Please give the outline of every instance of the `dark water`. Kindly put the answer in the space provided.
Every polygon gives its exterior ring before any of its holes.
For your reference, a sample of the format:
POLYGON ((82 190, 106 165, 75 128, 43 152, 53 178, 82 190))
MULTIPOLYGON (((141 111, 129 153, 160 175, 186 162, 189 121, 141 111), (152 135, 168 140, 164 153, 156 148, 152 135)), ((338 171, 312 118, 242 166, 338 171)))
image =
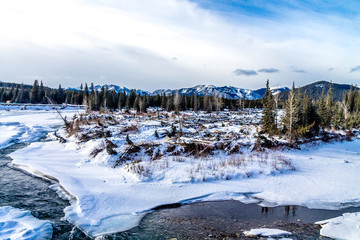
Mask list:
MULTIPOLYGON (((289 238, 296 239, 327 239, 319 235, 320 226, 312 224, 317 221, 339 216, 345 212, 359 212, 360 208, 349 208, 337 211, 312 209, 296 206, 287 206, 268 208, 261 207, 255 204, 244 204, 237 201, 218 201, 216 202, 202 202, 185 205, 174 205, 156 209, 144 217, 139 226, 126 232, 105 236, 101 239, 169 239, 173 238, 182 239, 255 239, 244 236, 241 232, 254 228, 265 227, 282 229, 293 233, 289 238)), ((63 209, 70 203, 60 198, 53 190, 49 189, 51 182, 33 176, 9 166, 11 159, 5 155, 27 145, 23 144, 16 144, 0 152, 0 206, 10 206, 23 209, 30 210, 35 217, 53 222, 53 239, 89 239, 86 235, 66 221, 60 220, 64 215, 63 209)))
POLYGON ((26 144, 16 144, 8 148, 0 151, 0 206, 10 206, 31 211, 32 215, 40 219, 49 220, 53 223, 53 239, 87 239, 85 235, 78 229, 73 227, 69 222, 60 220, 64 215, 63 209, 69 205, 69 202, 60 198, 55 191, 48 188, 52 183, 37 177, 32 176, 20 170, 15 169, 9 166, 11 158, 6 155, 16 150, 26 146, 26 144))
POLYGON ((246 204, 235 201, 217 201, 215 202, 202 202, 171 208, 167 208, 155 211, 145 216, 140 225, 140 226, 126 232, 105 237, 108 239, 170 239, 174 238, 179 239, 255 239, 253 238, 248 238, 241 232, 256 228, 264 227, 271 228, 276 228, 287 231, 292 232, 291 239, 330 239, 319 235, 320 227, 314 224, 314 222, 339 216, 345 212, 359 212, 360 208, 349 208, 335 211, 329 210, 309 209, 305 207, 295 206, 285 206, 268 208, 259 206, 255 204, 246 204))

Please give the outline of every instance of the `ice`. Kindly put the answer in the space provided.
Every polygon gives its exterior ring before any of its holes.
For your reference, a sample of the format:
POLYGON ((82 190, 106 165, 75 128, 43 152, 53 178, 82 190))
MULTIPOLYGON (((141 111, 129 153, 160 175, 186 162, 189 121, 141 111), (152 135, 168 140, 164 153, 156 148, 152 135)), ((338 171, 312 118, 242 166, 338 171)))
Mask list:
POLYGON ((289 232, 277 229, 264 228, 260 228, 258 229, 252 229, 249 231, 245 231, 243 232, 246 236, 251 237, 258 236, 271 237, 275 237, 291 235, 291 232, 289 232))
POLYGON ((320 231, 320 235, 336 239, 340 239, 353 240, 360 239, 360 212, 356 212, 358 213, 344 213, 343 216, 338 217, 322 221, 317 222, 314 224, 318 224, 322 225, 322 229, 320 231))
POLYGON ((45 220, 41 220, 37 219, 31 215, 30 211, 23 210, 15 208, 8 206, 0 207, 0 239, 33 240, 42 240, 51 239, 52 235, 52 226, 50 222, 45 220))

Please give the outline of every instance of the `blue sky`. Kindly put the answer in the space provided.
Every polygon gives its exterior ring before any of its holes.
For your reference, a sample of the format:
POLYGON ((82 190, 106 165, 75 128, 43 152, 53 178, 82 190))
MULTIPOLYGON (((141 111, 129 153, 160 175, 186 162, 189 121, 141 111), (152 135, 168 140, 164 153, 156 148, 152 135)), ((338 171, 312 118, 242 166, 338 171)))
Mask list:
POLYGON ((64 86, 77 86, 81 83, 112 84, 147 90, 162 88, 190 87, 199 84, 228 85, 253 89, 263 87, 268 78, 272 86, 290 86, 294 80, 298 87, 319 80, 327 80, 339 83, 359 84, 360 75, 360 1, 290 1, 181 0, 64 0, 60 1, 34 0, 30 2, 25 0, 15 0, 0 2, 0 81, 9 81, 31 83, 36 79, 41 80, 47 85, 55 87, 60 83, 64 86))
POLYGON ((274 19, 284 17, 287 11, 294 10, 311 12, 323 14, 329 14, 336 15, 348 18, 353 18, 357 16, 359 12, 360 2, 351 0, 346 2, 342 1, 324 1, 304 0, 300 1, 268 0, 261 0, 263 1, 255 0, 251 1, 247 0, 190 0, 198 5, 202 8, 217 12, 224 15, 228 15, 230 13, 234 15, 246 15, 265 18, 270 18, 274 19))

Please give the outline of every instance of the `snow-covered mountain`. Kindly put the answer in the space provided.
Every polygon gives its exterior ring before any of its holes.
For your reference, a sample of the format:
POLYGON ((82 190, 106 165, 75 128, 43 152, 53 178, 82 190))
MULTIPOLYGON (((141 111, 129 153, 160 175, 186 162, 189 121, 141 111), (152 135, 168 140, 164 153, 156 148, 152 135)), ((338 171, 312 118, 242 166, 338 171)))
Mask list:
MULTIPOLYGON (((119 92, 124 92, 127 94, 129 94, 132 89, 127 88, 125 87, 121 87, 117 85, 110 84, 106 84, 104 85, 95 85, 94 88, 95 91, 101 91, 102 87, 103 87, 109 91, 111 91, 113 90, 118 93, 119 92)), ((139 93, 141 94, 139 95, 150 95, 151 93, 147 91, 144 91, 140 89, 136 89, 136 92, 139 93)), ((67 90, 78 91, 82 90, 81 89, 80 87, 75 87, 77 88, 67 88, 67 90)), ((89 87, 89 91, 92 89, 90 88, 92 87, 88 86, 89 87)))
MULTIPOLYGON (((275 95, 276 95, 282 92, 284 92, 290 90, 288 87, 272 87, 270 88, 274 96, 275 95)), ((262 96, 264 96, 265 92, 266 92, 266 88, 261 88, 257 90, 254 91, 257 93, 262 96)))
POLYGON ((164 90, 166 89, 161 89, 157 90, 152 93, 153 95, 165 93, 167 95, 173 95, 177 93, 178 92, 179 94, 189 96, 197 94, 199 96, 211 95, 210 96, 217 95, 215 96, 231 99, 258 99, 262 98, 263 95, 260 94, 253 90, 239 88, 228 86, 218 87, 211 85, 197 85, 197 86, 190 88, 185 88, 170 90, 171 89, 164 90))
MULTIPOLYGON (((135 90, 142 95, 160 95, 164 93, 168 96, 176 94, 177 92, 181 95, 191 96, 194 95, 203 96, 207 95, 211 96, 215 95, 219 97, 230 99, 247 99, 252 100, 261 99, 265 93, 266 89, 262 88, 257 90, 253 90, 240 88, 229 86, 217 87, 213 85, 199 85, 190 88, 172 89, 159 89, 152 92, 144 91, 139 89, 135 90)), ((117 92, 123 91, 128 94, 131 90, 125 87, 120 87, 116 85, 98 85, 94 86, 94 90, 101 91, 102 87, 109 90, 114 90, 117 92)), ((274 94, 289 90, 289 88, 285 87, 275 87, 271 89, 274 94)), ((80 88, 72 88, 68 90, 80 90, 80 88)))

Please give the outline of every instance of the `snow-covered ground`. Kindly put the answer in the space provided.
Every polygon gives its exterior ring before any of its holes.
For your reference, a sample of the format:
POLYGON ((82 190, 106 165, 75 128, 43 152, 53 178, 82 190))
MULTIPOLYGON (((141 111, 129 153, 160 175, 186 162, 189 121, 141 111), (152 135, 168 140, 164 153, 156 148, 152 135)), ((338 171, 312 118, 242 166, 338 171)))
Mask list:
POLYGON ((39 220, 32 216, 30 212, 25 210, 18 209, 7 206, 3 207, 0 207, 0 239, 32 240, 46 240, 51 239, 52 235, 52 226, 49 221, 39 220))
MULTIPOLYGON (((358 171, 360 165, 360 139, 349 142, 338 142, 303 146, 303 150, 268 151, 264 153, 255 153, 249 151, 254 143, 258 116, 256 112, 246 116, 237 115, 225 117, 221 122, 200 122, 195 124, 202 127, 196 128, 184 120, 182 136, 176 139, 177 143, 199 141, 211 143, 226 143, 226 139, 231 142, 243 146, 239 151, 233 154, 215 149, 212 154, 205 156, 188 155, 184 149, 178 149, 179 155, 169 155, 165 148, 174 153, 172 146, 174 139, 163 135, 171 130, 169 124, 176 123, 177 115, 160 120, 145 116, 120 115, 117 119, 110 119, 113 125, 105 126, 97 118, 80 132, 68 137, 63 130, 58 133, 66 138, 67 142, 62 144, 56 141, 31 143, 33 144, 12 154, 13 163, 37 174, 49 175, 57 179, 70 195, 75 199, 71 205, 65 209, 66 218, 92 236, 127 230, 137 225, 143 216, 156 206, 172 203, 185 203, 208 200, 233 199, 245 202, 258 202, 262 205, 272 206, 277 205, 301 205, 313 208, 337 209, 360 204, 359 176, 358 171), (115 168, 113 166, 130 145, 124 140, 127 134, 135 146, 141 146, 139 152, 115 168), (94 137, 97 129, 108 129, 111 133, 106 139, 112 141, 117 154, 109 155, 106 151, 105 137, 94 137), (144 146, 156 146, 161 156, 151 159, 154 153, 148 154, 144 146), (160 137, 154 137, 155 130, 159 133, 160 137), (85 135, 92 138, 83 141, 85 135), (257 199, 264 199, 260 203, 257 199)), ((200 114, 191 119, 211 119, 210 115, 200 114)), ((87 118, 90 123, 92 118, 87 118)))
MULTIPOLYGON (((60 184, 74 200, 65 210, 66 219, 78 226, 92 236, 127 230, 137 225, 143 216, 157 205, 226 199, 232 199, 244 202, 257 202, 262 205, 270 206, 279 205, 300 205, 316 208, 335 209, 360 205, 360 194, 358 169, 360 168, 360 140, 304 145, 302 150, 289 150, 267 151, 260 153, 250 152, 256 140, 255 136, 260 116, 259 111, 231 114, 227 112, 218 115, 185 113, 181 119, 175 115, 165 113, 143 115, 123 114, 113 117, 104 115, 99 118, 87 115, 85 119, 77 118, 74 122, 77 131, 70 134, 61 129, 57 134, 66 138, 66 144, 57 141, 35 142, 11 155, 13 163, 35 174, 51 176, 57 179, 60 184), (171 137, 172 125, 179 126, 179 119, 182 124, 182 134, 171 137), (127 154, 137 146, 135 153, 127 154), (127 134, 132 143, 126 141, 127 134), (194 150, 188 149, 195 146, 194 150)), ((31 141, 40 137, 35 133, 44 133, 63 123, 55 111, 11 110, 13 111, 0 111, 0 122, 7 135, 1 140, 4 146, 14 141, 31 141)), ((63 111, 71 117, 72 111, 63 111)))

